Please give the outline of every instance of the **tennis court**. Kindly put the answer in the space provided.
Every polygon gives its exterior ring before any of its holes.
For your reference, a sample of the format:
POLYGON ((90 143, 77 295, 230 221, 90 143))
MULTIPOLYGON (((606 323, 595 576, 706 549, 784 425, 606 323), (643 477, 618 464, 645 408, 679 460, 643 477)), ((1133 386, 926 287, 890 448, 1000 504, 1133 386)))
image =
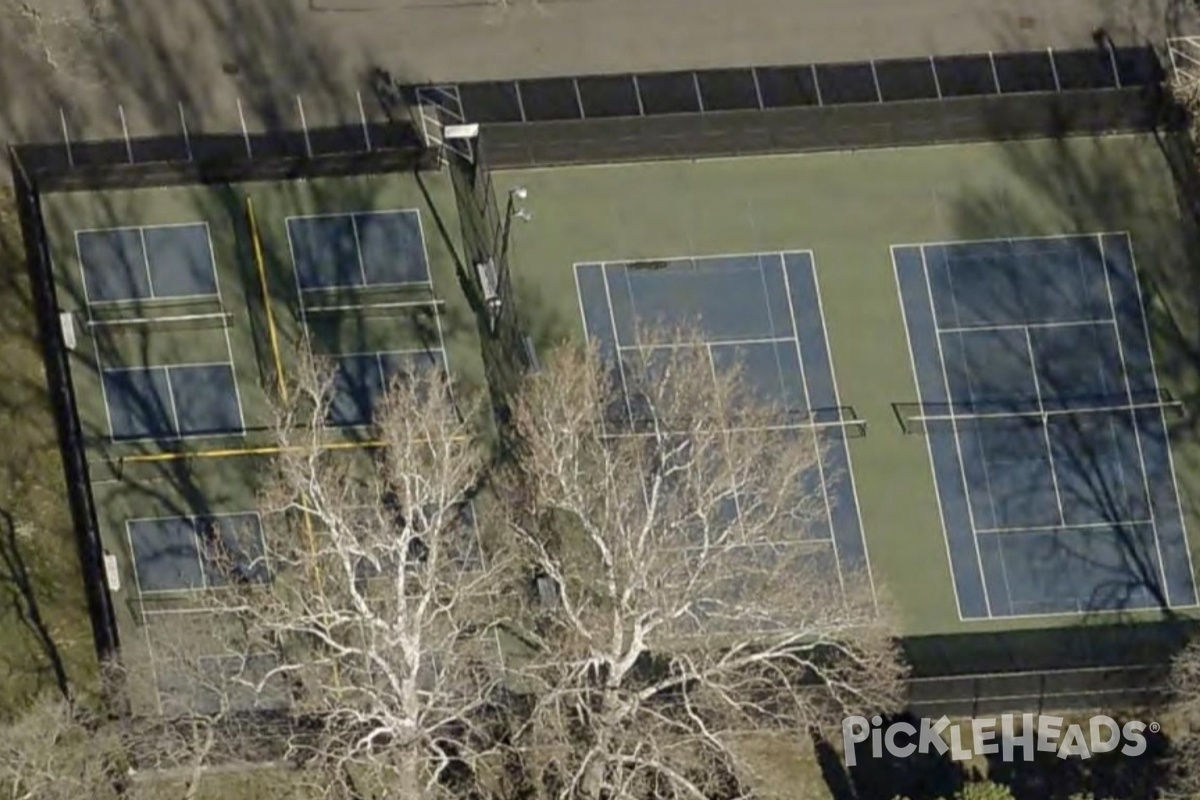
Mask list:
MULTIPOLYGON (((234 581, 265 582, 270 574, 264 538, 283 522, 258 509, 257 493, 275 452, 273 398, 297 372, 296 354, 307 350, 327 360, 333 370, 329 444, 350 459, 365 458, 377 402, 391 379, 419 369, 456 370, 455 379, 472 385, 479 373, 473 319, 454 277, 453 241, 442 232, 457 229, 456 217, 430 232, 435 212, 455 207, 448 179, 432 175, 423 190, 407 175, 231 187, 183 187, 49 195, 43 200, 64 338, 69 344, 71 372, 112 591, 125 650, 144 653, 147 687, 159 687, 150 700, 163 709, 186 693, 174 679, 172 631, 185 620, 204 627, 202 594, 234 581)), ((477 542, 467 552, 477 561, 477 542)))
MULTIPOLYGON (((542 342, 585 333, 613 353, 632 353, 638 325, 675 326, 698 322, 715 363, 736 361, 756 388, 825 440, 829 470, 818 488, 830 519, 827 531, 810 531, 841 559, 868 562, 873 582, 898 606, 907 634, 936 636, 1079 625, 1085 620, 1157 620, 1165 610, 1196 606, 1187 533, 1196 526, 1197 453, 1177 398, 1191 396, 1192 384, 1152 360, 1136 274, 1158 280, 1181 263, 1171 179, 1152 136, 1106 137, 763 157, 503 171, 494 176, 499 195, 523 187, 533 220, 514 227, 512 257, 522 314, 542 342), (1137 206, 1086 202, 1085 174, 1137 189, 1137 206), (909 306, 923 303, 923 321, 909 306)), ((1164 297, 1160 290, 1149 310, 1162 320, 1164 297)))
POLYGON ((907 420, 926 435, 961 617, 968 619, 1054 613, 1196 605, 1196 593, 1168 434, 1168 415, 1179 407, 1159 387, 1129 236, 1106 234, 901 246, 892 249, 922 413, 907 420))
POLYGON ((434 294, 419 208, 397 210, 296 216, 286 219, 289 248, 293 262, 301 325, 313 349, 333 362, 335 371, 329 423, 339 427, 368 426, 379 400, 392 380, 419 371, 446 369, 445 338, 439 315, 442 304, 434 294))
POLYGON ((235 376, 233 351, 208 224, 202 222, 77 230, 75 234, 76 257, 84 300, 83 320, 99 372, 108 435, 115 441, 163 440, 240 435, 246 423, 235 376), (166 326, 165 335, 151 346, 144 337, 147 326, 166 326))
POLYGON ((650 355, 680 343, 664 340, 662 332, 694 332, 702 339, 715 369, 738 369, 760 400, 780 410, 791 428, 814 431, 826 451, 816 460, 818 471, 813 489, 821 494, 825 512, 813 530, 780 531, 780 541, 801 538, 840 575, 870 573, 846 437, 864 431, 852 408, 841 405, 828 345, 812 253, 808 252, 777 252, 575 264, 577 288, 585 331, 614 362, 624 385, 626 360, 633 354, 650 355), (651 328, 657 337, 647 339, 651 328))

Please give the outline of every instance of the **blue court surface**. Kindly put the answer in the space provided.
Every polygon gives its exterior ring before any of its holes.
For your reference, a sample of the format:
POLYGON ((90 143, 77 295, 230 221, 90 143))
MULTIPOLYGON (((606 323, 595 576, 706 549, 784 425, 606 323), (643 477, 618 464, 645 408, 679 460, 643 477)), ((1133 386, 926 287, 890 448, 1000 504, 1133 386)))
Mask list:
POLYGON ((76 231, 76 244, 86 302, 93 304, 164 300, 203 299, 218 296, 218 286, 211 242, 207 223, 192 223, 76 231))
POLYGON ((402 379, 417 372, 436 369, 445 371, 444 353, 438 349, 409 351, 342 354, 333 357, 335 368, 329 414, 329 424, 340 427, 368 425, 372 420, 378 404, 393 380, 402 379))
POLYGON ((263 551, 261 520, 255 512, 194 517, 171 517, 128 520, 126 525, 139 591, 143 593, 185 591, 222 586, 231 580, 264 581, 267 576, 262 560, 263 551))
POLYGON ((824 325, 812 255, 806 252, 688 257, 637 263, 615 262, 576 264, 576 277, 586 333, 610 356, 654 349, 637 347, 637 330, 648 326, 667 331, 698 327, 716 366, 736 362, 764 399, 788 411, 798 428, 814 426, 829 450, 821 463, 820 483, 827 511, 817 530, 801 532, 804 538, 827 543, 833 562, 843 575, 868 568, 848 446, 824 325))
POLYGON ((893 257, 922 412, 915 420, 926 433, 961 617, 966 619, 1196 605, 1196 591, 1171 457, 1166 415, 1170 407, 1158 385, 1130 240, 1124 233, 893 247, 893 257))
POLYGON ((419 212, 415 210, 398 210, 288 217, 287 227, 298 287, 303 291, 378 288, 429 283, 430 276, 419 212))
POLYGON ((129 368, 106 368, 102 370, 102 385, 112 438, 116 440, 160 440, 240 434, 244 431, 244 419, 240 396, 232 366, 229 362, 129 368))

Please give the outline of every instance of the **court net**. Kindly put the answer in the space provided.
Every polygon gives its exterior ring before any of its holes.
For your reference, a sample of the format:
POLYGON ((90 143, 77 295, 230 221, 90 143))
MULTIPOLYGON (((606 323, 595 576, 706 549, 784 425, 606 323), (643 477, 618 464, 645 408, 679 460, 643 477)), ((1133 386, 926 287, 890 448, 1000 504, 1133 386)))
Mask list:
MULTIPOLYGON (((783 409, 774 416, 775 422, 768 424, 757 423, 743 427, 735 424, 724 430, 731 432, 804 430, 815 433, 830 432, 839 432, 847 438, 863 438, 867 435, 868 421, 859 415, 853 406, 844 405, 814 409, 783 409)), ((638 414, 636 406, 617 401, 610 407, 605 420, 606 434, 614 436, 640 436, 650 435, 659 430, 688 430, 687 422, 645 417, 638 414)))
POLYGON ((903 432, 907 435, 926 435, 933 428, 941 431, 952 430, 955 425, 981 421, 1023 421, 1035 426, 1058 420, 1068 420, 1102 414, 1119 414, 1127 417, 1142 411, 1156 411, 1177 419, 1186 417, 1187 409, 1184 403, 1176 399, 1167 391, 1154 392, 1107 398, 1106 402, 1087 404, 1057 406, 1050 408, 1031 408, 1034 404, 1019 399, 1006 404, 994 402, 977 404, 961 403, 928 404, 914 403, 893 403, 893 412, 903 432))
POLYGON ((166 330, 172 331, 231 327, 234 316, 228 312, 209 312, 204 313, 98 318, 88 319, 86 325, 90 329, 166 330))

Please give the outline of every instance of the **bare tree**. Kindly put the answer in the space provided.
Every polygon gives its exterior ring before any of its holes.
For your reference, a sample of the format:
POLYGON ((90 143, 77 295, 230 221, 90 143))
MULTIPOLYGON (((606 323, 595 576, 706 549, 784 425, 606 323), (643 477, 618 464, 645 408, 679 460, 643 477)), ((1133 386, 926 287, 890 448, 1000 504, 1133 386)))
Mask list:
POLYGON ((333 372, 305 356, 287 402, 279 408, 279 450, 262 501, 262 530, 222 531, 211 536, 210 561, 225 564, 226 588, 213 593, 214 610, 226 612, 225 646, 236 681, 252 690, 242 701, 263 710, 285 704, 293 730, 288 735, 288 759, 320 778, 322 797, 419 798, 441 796, 457 777, 484 768, 479 758, 489 741, 483 729, 498 677, 495 640, 487 628, 500 562, 484 562, 478 542, 473 499, 485 467, 473 413, 461 417, 443 377, 429 372, 396 381, 378 409, 370 440, 354 446, 327 423, 334 398, 333 372))
MULTIPOLYGON (((267 673, 274 663, 267 655, 246 651, 247 641, 241 621, 227 611, 214 617, 212 612, 229 598, 229 594, 204 608, 157 615, 145 619, 154 647, 152 675, 126 675, 109 683, 120 688, 110 695, 110 704, 122 712, 114 716, 121 728, 122 742, 136 782, 145 793, 162 792, 164 782, 174 783, 171 796, 187 800, 200 796, 211 775, 234 769, 255 768, 283 757, 287 733, 287 699, 281 680, 271 680, 267 673), (157 698, 149 707, 143 695, 148 692, 157 698)), ((138 656, 127 651, 124 655, 130 661, 138 656)))
POLYGON ((810 540, 825 511, 816 482, 824 448, 812 426, 795 425, 758 395, 745 375, 716 368, 702 342, 687 334, 682 345, 645 347, 615 372, 597 350, 560 349, 529 382, 513 414, 525 450, 510 528, 515 549, 535 570, 539 624, 522 632, 528 655, 509 662, 537 703, 519 741, 546 795, 558 798, 707 798, 745 796, 744 771, 732 741, 738 734, 769 729, 799 731, 854 711, 893 707, 905 673, 888 620, 865 573, 830 563, 828 549, 810 540))
POLYGON ((1172 659, 1168 682, 1169 698, 1168 703, 1170 716, 1173 721, 1170 733, 1170 766, 1169 797, 1192 798, 1200 796, 1200 640, 1193 640, 1172 659))
POLYGON ((38 701, 24 714, 9 725, 0 727, 0 800, 79 800, 83 798, 110 798, 118 796, 120 767, 123 760, 120 739, 116 728, 90 716, 59 695, 47 696, 38 701))

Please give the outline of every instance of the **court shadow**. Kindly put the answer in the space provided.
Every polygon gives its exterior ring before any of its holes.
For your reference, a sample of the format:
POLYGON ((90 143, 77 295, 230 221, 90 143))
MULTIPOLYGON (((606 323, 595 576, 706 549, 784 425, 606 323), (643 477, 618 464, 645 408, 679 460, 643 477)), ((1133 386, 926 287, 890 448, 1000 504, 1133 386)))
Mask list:
POLYGON ((21 541, 17 524, 9 510, 0 509, 0 587, 8 597, 8 604, 13 614, 36 644, 44 660, 44 670, 50 674, 53 684, 64 698, 71 699, 73 688, 63 656, 51 626, 42 610, 42 603, 33 571, 25 553, 34 543, 28 540, 21 541))
MULTIPOLYGON (((895 757, 883 749, 879 757, 873 756, 870 741, 856 745, 856 765, 847 766, 842 752, 819 731, 810 728, 809 733, 825 784, 834 800, 893 800, 899 796, 910 800, 940 800, 954 795, 973 777, 961 764, 935 752, 925 753, 917 752, 906 758, 895 757)), ((906 722, 919 731, 921 720, 910 714, 906 713, 885 718, 882 726, 906 722)))
POLYGON ((1002 435, 978 440, 1000 460, 1032 460, 1021 439, 1046 438, 1056 480, 1051 486, 1044 470, 1015 471, 994 502, 1015 509, 998 529, 1016 531, 1036 525, 1017 520, 1052 489, 1067 514, 1055 527, 1079 529, 1047 537, 1028 558, 1058 565, 1059 582, 1079 572, 1081 591, 1074 611, 1085 616, 1116 615, 1150 606, 1169 622, 1177 607, 1193 604, 1188 548, 1175 506, 1183 502, 1183 519, 1194 517, 1200 459, 1189 445, 1197 430, 1196 400, 1200 399, 1200 332, 1194 322, 1200 302, 1200 238, 1195 218, 1200 207, 1200 180, 1193 149, 1180 133, 1181 111, 1157 85, 1127 96, 1145 123, 1142 134, 1132 137, 1061 137, 1032 142, 1011 142, 995 146, 1007 175, 987 188, 968 181, 947 202, 948 221, 958 241, 1014 237, 1092 237, 1102 231, 1128 237, 1114 269, 1113 236, 1106 236, 1078 261, 1097 264, 1096 280, 1076 291, 1053 279, 1022 286, 1021 269, 996 270, 994 291, 981 293, 963 311, 972 321, 1013 322, 1014 333, 960 334, 980 341, 954 344, 959 350, 946 359, 975 360, 976 395, 993 404, 982 411, 1026 415, 1024 425, 1014 419, 1002 435), (1105 314, 1059 313, 1081 306, 1081 296, 1111 280, 1105 314), (1048 422, 1036 417, 1047 397, 1059 401, 1063 412, 1048 422), (1084 318, 1114 322, 1115 335, 1089 323, 1073 334, 1069 326, 1084 318), (1034 361, 1038 389, 1022 376, 1034 361))
MULTIPOLYGON (((1165 786, 1171 745, 1166 735, 1145 731, 1146 746, 1142 754, 1130 757, 1117 750, 1091 754, 1086 759, 1075 757, 1059 758, 1055 753, 1038 751, 1028 760, 1005 761, 998 755, 988 756, 987 772, 989 779, 1008 786, 1016 800, 1068 800, 1081 796, 1105 797, 1114 800, 1143 800, 1160 796, 1165 786)), ((1130 720, 1116 719, 1117 726, 1122 726, 1130 720)))

